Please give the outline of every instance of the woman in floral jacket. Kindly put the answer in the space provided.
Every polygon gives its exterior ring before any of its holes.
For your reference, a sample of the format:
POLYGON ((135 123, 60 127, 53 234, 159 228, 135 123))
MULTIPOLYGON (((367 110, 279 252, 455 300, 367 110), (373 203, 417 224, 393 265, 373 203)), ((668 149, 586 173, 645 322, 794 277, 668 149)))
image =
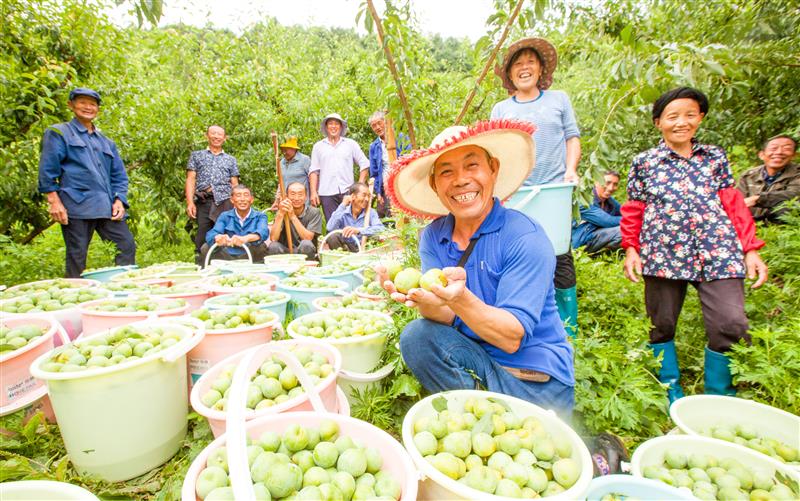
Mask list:
POLYGON ((706 95, 695 89, 682 87, 664 93, 653 105, 653 122, 663 136, 658 146, 638 155, 633 161, 628 180, 628 200, 622 207, 622 246, 626 249, 625 276, 636 283, 644 276, 646 310, 652 324, 650 339, 654 354, 663 356, 659 379, 669 385, 668 394, 670 402, 684 395, 679 382, 680 374, 674 339, 677 322, 689 283, 697 290, 701 302, 708 344, 705 349, 705 393, 734 395, 728 358, 724 353, 741 339, 749 340, 747 319, 744 310, 744 277, 757 278, 752 288, 760 287, 767 279, 767 267, 757 252, 765 243, 756 238, 754 221, 737 188, 723 148, 699 143, 694 136, 709 107, 706 95))

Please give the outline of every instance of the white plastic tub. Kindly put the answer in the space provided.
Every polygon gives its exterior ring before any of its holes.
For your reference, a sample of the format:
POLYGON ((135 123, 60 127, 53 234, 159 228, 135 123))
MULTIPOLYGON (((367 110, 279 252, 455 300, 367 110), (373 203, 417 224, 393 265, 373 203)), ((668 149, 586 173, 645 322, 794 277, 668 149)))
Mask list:
POLYGON ((541 224, 552 244, 556 255, 560 255, 569 251, 571 236, 572 206, 572 193, 575 185, 571 183, 556 183, 547 185, 529 186, 523 186, 505 202, 505 208, 516 209, 534 219, 541 224))
POLYGON ((78 486, 67 483, 61 482, 38 480, 22 481, 0 483, 0 500, 6 501, 101 501, 94 494, 78 486))
POLYGON ((580 499, 585 495, 593 475, 593 465, 589 450, 580 437, 551 410, 547 410, 526 401, 498 393, 474 390, 455 390, 431 395, 416 403, 407 413, 403 421, 402 430, 403 442, 416 466, 422 475, 419 499, 432 501, 456 499, 498 501, 511 499, 505 497, 490 495, 471 488, 445 475, 425 460, 414 444, 414 423, 421 418, 432 416, 437 412, 432 405, 435 398, 443 397, 447 399, 449 409, 462 410, 466 401, 471 398, 493 398, 506 402, 513 412, 521 417, 533 416, 540 420, 545 430, 549 435, 568 439, 572 445, 572 459, 578 463, 581 469, 580 476, 573 486, 558 495, 549 496, 545 499, 552 501, 570 501, 580 499))
POLYGON ((353 403, 353 394, 355 390, 361 393, 379 384, 384 379, 392 373, 395 367, 394 363, 390 363, 378 370, 370 373, 359 373, 351 371, 342 370, 339 375, 338 383, 351 403, 353 403))
MULTIPOLYGON (((140 359, 121 363, 110 367, 91 368, 78 372, 45 372, 39 367, 52 356, 52 351, 44 354, 33 362, 30 369, 33 376, 46 382, 49 394, 70 459, 80 474, 91 474, 110 482, 126 480, 140 475, 164 463, 179 450, 187 429, 187 382, 186 353, 204 338, 203 329, 194 330, 169 322, 156 320, 141 322, 136 326, 164 327, 182 332, 181 340, 170 347, 140 359)), ((89 344, 94 336, 80 338, 74 345, 89 344)))
POLYGON ((612 494, 620 494, 629 498, 645 500, 679 500, 693 501, 697 499, 686 489, 679 489, 658 481, 638 477, 630 475, 614 474, 595 478, 590 482, 588 491, 585 497, 587 501, 601 501, 604 496, 612 494))
MULTIPOLYGON (((758 432, 759 436, 773 439, 795 448, 800 447, 800 417, 779 409, 767 405, 744 399, 734 397, 713 395, 693 395, 676 400, 670 407, 670 417, 681 432, 689 435, 710 436, 711 428, 721 425, 729 426, 744 425, 752 425, 758 432)), ((794 468, 800 470, 800 466, 794 464, 794 468)))

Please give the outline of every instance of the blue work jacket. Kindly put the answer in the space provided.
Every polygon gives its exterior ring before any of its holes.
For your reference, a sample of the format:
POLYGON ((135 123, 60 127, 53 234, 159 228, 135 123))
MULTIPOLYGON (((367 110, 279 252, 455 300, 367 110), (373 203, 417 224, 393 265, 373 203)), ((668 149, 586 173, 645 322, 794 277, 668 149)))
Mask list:
MULTIPOLYGON (((375 180, 374 190, 376 195, 381 195, 384 193, 383 164, 383 155, 380 136, 378 137, 370 144, 369 151, 369 176, 375 180)), ((405 134, 400 133, 397 137, 396 144, 396 152, 398 157, 402 154, 410 150, 410 145, 405 134)))
MULTIPOLYGON (((220 214, 213 228, 206 233, 206 243, 210 246, 214 244, 216 235, 226 234, 230 237, 235 236, 245 236, 251 234, 257 234, 260 240, 250 243, 251 246, 256 246, 266 241, 269 236, 268 220, 266 215, 262 212, 251 208, 248 214, 242 222, 236 212, 235 208, 220 214)), ((239 255, 245 252, 241 247, 228 247, 228 253, 231 255, 239 255)))
POLYGON ((572 247, 577 248, 586 245, 590 240, 595 231, 601 228, 606 228, 620 226, 621 218, 621 206, 613 197, 609 197, 602 206, 595 192, 593 190, 593 201, 589 207, 584 206, 580 206, 581 223, 577 223, 573 221, 572 240, 572 247))
POLYGON ((123 162, 113 141, 109 139, 97 129, 91 134, 76 118, 69 122, 53 125, 46 130, 43 137, 39 168, 38 189, 40 193, 58 192, 69 218, 76 219, 96 219, 111 218, 113 202, 118 198, 127 209, 128 178, 123 162))

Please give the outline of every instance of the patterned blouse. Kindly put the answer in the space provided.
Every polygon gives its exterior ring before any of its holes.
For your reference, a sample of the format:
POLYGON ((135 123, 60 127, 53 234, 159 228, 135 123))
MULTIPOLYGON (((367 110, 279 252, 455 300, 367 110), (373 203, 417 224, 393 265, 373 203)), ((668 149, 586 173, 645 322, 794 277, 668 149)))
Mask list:
POLYGON ((734 186, 734 180, 723 148, 693 142, 691 157, 687 159, 673 152, 662 139, 657 147, 635 156, 629 175, 627 191, 629 200, 641 201, 646 205, 640 237, 644 275, 687 281, 707 281, 731 278, 744 278, 745 272, 742 248, 734 227, 723 207, 718 194, 719 190, 734 186))
POLYGON ((211 186, 213 192, 215 205, 219 205, 231 197, 232 190, 231 177, 238 177, 239 173, 236 159, 223 151, 216 155, 208 149, 191 152, 186 170, 197 171, 196 184, 196 192, 204 191, 211 186))

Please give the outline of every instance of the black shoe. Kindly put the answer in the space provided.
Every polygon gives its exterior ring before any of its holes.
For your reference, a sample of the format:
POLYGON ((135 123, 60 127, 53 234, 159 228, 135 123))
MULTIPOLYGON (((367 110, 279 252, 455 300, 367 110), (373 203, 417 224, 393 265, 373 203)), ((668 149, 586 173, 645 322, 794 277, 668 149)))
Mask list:
POLYGON ((622 461, 629 461, 629 454, 622 440, 617 436, 607 432, 604 432, 593 439, 592 456, 595 476, 599 476, 613 474, 621 472, 620 466, 622 461))

